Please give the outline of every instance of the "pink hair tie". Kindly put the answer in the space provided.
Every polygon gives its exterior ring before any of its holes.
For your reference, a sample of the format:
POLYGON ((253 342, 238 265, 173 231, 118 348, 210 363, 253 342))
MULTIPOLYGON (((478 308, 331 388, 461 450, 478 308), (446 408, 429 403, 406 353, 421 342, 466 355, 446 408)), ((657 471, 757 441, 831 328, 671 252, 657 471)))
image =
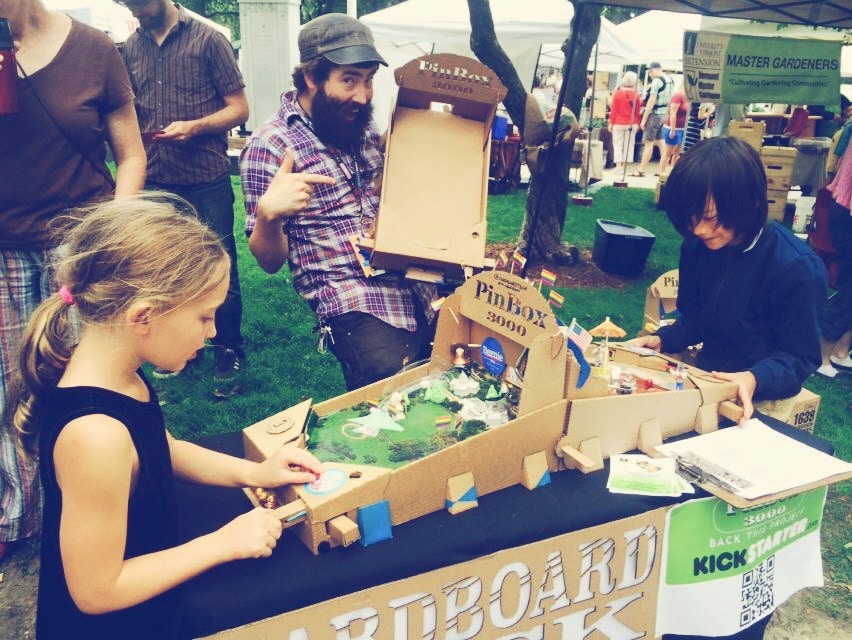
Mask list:
POLYGON ((59 291, 59 294, 62 300, 68 305, 74 305, 75 303, 74 297, 70 291, 66 286, 62 286, 59 291))

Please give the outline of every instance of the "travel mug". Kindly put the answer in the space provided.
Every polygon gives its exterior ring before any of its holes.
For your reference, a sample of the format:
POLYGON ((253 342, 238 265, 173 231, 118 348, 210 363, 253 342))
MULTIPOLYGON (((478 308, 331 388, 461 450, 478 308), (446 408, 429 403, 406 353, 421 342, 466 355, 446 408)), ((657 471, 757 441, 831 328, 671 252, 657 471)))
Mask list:
POLYGON ((0 115, 7 114, 13 114, 18 112, 17 73, 13 38, 11 26, 8 19, 0 17, 0 54, 4 58, 0 64, 0 115))

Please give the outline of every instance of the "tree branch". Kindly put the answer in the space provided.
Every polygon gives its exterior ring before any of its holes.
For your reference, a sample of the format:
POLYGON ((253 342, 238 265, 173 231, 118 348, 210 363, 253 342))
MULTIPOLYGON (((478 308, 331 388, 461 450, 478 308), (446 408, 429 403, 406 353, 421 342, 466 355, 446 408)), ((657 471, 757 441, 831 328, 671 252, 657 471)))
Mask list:
POLYGON ((514 124, 523 132, 526 94, 528 90, 524 87, 511 60, 498 42, 488 0, 467 0, 470 14, 471 30, 470 47, 478 59, 494 71, 507 88, 507 97, 502 101, 514 124))

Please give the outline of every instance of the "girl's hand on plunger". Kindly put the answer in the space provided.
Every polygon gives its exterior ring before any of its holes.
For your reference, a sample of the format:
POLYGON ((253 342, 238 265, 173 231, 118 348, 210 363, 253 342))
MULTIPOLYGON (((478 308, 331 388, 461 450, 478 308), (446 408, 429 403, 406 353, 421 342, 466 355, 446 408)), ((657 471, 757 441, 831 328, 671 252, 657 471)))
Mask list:
POLYGON ((274 510, 258 507, 239 516, 218 530, 208 535, 220 545, 222 557, 224 561, 253 558, 269 557, 282 533, 282 523, 274 514, 274 510))

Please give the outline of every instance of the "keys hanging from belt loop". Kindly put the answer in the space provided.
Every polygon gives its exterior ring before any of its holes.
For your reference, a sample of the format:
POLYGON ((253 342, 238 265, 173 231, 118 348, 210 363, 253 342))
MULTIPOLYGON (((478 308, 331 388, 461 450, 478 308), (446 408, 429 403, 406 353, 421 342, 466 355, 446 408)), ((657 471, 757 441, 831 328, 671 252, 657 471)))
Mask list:
POLYGON ((313 328, 313 332, 317 333, 316 348, 318 353, 323 354, 327 352, 327 345, 329 340, 334 345, 334 340, 331 327, 323 322, 313 328))

